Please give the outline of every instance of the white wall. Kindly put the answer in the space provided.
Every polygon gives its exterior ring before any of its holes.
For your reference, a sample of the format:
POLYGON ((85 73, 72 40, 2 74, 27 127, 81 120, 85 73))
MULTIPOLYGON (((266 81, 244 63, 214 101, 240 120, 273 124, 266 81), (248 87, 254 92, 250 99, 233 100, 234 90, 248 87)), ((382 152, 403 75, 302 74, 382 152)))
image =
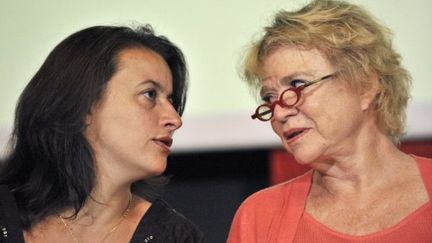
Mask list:
MULTIPOLYGON (((273 13, 282 8, 290 9, 301 5, 307 0, 184 0, 180 1, 160 0, 118 0, 96 1, 81 0, 67 1, 43 0, 34 1, 14 0, 0 0, 0 149, 8 135, 12 123, 14 107, 20 92, 54 46, 71 33, 88 26, 100 24, 124 24, 151 23, 157 32, 166 35, 184 51, 190 68, 190 87, 183 129, 178 134, 175 147, 180 150, 193 148, 210 149, 232 146, 273 146, 277 141, 268 127, 262 124, 251 123, 248 117, 256 105, 245 84, 239 80, 236 71, 239 56, 247 43, 270 19, 273 13)), ((431 136, 432 130, 432 80, 430 72, 432 49, 432 16, 429 12, 432 8, 432 1, 428 0, 395 1, 391 0, 352 0, 363 5, 395 31, 395 45, 404 58, 404 62, 414 78, 413 95, 409 116, 409 136, 431 136)))

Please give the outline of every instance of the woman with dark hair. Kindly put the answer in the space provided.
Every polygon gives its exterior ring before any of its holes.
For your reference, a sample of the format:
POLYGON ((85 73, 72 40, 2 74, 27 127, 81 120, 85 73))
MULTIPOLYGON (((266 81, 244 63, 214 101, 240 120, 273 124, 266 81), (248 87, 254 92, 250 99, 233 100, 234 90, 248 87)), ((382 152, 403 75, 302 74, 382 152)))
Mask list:
POLYGON ((17 106, 13 135, 11 139, 11 149, 0 170, 0 242, 85 242, 203 242, 202 234, 193 224, 153 195, 152 190, 158 177, 165 169, 174 131, 182 125, 181 117, 186 99, 187 71, 183 54, 176 46, 163 36, 157 36, 149 26, 132 29, 127 27, 95 26, 76 32, 56 46, 22 93, 17 106))

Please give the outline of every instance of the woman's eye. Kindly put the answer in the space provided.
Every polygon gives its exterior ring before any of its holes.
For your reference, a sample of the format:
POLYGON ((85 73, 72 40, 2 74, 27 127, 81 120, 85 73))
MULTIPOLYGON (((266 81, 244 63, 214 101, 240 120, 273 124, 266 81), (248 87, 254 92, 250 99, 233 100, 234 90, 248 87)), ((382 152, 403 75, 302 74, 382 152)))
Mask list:
POLYGON ((268 94, 267 95, 263 95, 261 99, 264 103, 271 104, 278 98, 274 95, 268 94))
POLYGON ((147 98, 152 101, 155 101, 157 96, 157 91, 155 90, 149 90, 142 93, 146 98, 147 98))
POLYGON ((168 99, 171 104, 173 105, 174 103, 174 99, 171 97, 168 99))
POLYGON ((291 86, 295 88, 300 87, 305 85, 308 81, 303 80, 299 79, 294 79, 296 80, 292 80, 290 83, 291 86))

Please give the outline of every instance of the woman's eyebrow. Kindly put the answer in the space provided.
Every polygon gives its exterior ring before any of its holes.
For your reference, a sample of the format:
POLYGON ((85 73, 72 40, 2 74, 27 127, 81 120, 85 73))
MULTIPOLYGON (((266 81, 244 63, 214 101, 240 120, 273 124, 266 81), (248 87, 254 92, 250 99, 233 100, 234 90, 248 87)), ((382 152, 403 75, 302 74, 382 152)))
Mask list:
POLYGON ((263 87, 261 88, 259 93, 260 97, 263 97, 265 93, 269 90, 271 89, 263 87))
MULTIPOLYGON (((149 79, 147 80, 142 81, 136 86, 140 86, 144 85, 149 84, 149 83, 153 85, 157 91, 162 92, 168 92, 168 90, 165 91, 162 85, 158 82, 154 80, 149 79)), ((172 91, 166 95, 169 97, 172 97, 173 95, 173 91, 172 91)))
POLYGON ((145 85, 150 83, 151 84, 154 86, 155 86, 156 89, 160 90, 162 88, 159 82, 149 79, 147 80, 146 80, 139 82, 137 86, 140 86, 145 85))
POLYGON ((291 81, 296 79, 300 79, 299 76, 303 76, 308 78, 300 78, 309 81, 312 79, 314 79, 314 76, 312 72, 306 71, 302 71, 304 72, 296 72, 286 76, 282 77, 279 81, 280 84, 283 85, 291 85, 291 81))
MULTIPOLYGON (((308 71, 304 71, 300 72, 296 72, 285 76, 278 80, 278 84, 281 85, 286 86, 290 86, 292 80, 299 79, 298 77, 301 76, 306 76, 309 78, 304 78, 308 81, 314 78, 314 76, 312 72, 308 71)), ((264 93, 271 89, 264 86, 263 85, 259 92, 261 96, 262 97, 264 93)), ((262 82, 263 82, 267 79, 269 79, 270 78, 266 78, 261 81, 262 82)))
POLYGON ((144 85, 149 83, 152 84, 157 87, 160 87, 160 84, 158 82, 151 79, 147 79, 138 83, 138 86, 144 85))

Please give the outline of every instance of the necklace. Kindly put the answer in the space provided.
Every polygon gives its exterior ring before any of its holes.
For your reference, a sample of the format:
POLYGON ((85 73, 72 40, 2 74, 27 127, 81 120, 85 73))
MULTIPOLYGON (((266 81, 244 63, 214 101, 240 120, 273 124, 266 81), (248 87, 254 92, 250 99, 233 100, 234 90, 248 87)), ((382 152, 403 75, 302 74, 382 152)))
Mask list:
MULTIPOLYGON (((110 235, 116 231, 127 216, 128 216, 130 209, 132 199, 132 195, 130 195, 127 207, 123 212, 121 218, 117 224, 112 228, 107 233, 100 242, 101 243, 105 241, 110 235)), ((75 243, 79 243, 81 242, 78 238, 73 231, 71 226, 66 222, 64 217, 59 214, 57 215, 65 228, 69 233, 75 243)))

